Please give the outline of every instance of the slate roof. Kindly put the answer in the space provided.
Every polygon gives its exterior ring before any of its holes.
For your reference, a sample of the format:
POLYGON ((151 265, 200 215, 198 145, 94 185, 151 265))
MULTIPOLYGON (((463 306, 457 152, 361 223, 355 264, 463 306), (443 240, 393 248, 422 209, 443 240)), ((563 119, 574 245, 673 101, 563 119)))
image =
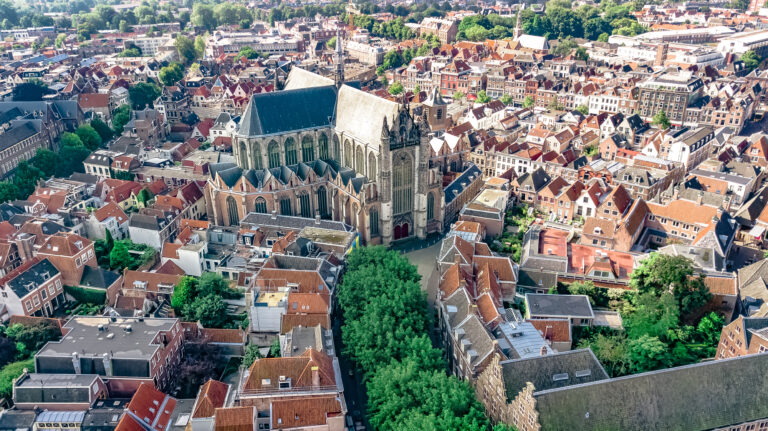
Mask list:
POLYGON ((470 184, 475 179, 482 177, 482 171, 474 164, 470 163, 468 168, 458 177, 454 180, 444 189, 445 201, 446 205, 451 203, 455 198, 463 192, 464 188, 470 184))
POLYGON ((21 124, 6 131, 0 135, 0 151, 4 150, 38 133, 37 128, 29 121, 21 124))
POLYGON ((527 293, 525 297, 527 311, 533 316, 538 316, 553 317, 557 316, 564 317, 575 317, 590 318, 594 316, 588 297, 585 295, 560 295, 538 294, 527 293))
POLYGON ((79 286, 94 288, 106 289, 117 281, 120 275, 114 272, 98 267, 93 267, 89 265, 85 265, 79 286))
POLYGON ((4 410, 0 416, 0 431, 9 431, 28 430, 32 429, 38 412, 31 410, 18 410, 14 409, 12 410, 4 410))
POLYGON ((768 364, 768 355, 758 354, 729 359, 724 359, 595 382, 539 392, 534 392, 542 430, 604 430, 608 429, 635 430, 701 430, 725 427, 768 417, 768 373, 764 372, 768 364))
POLYGON ((329 127, 332 123, 337 93, 335 86, 318 87, 254 94, 244 112, 240 126, 237 134, 244 136, 257 136, 322 127, 329 127))
MULTIPOLYGON (((500 362, 508 401, 514 399, 522 389, 526 387, 528 382, 532 383, 536 391, 540 391, 570 386, 570 385, 587 383, 605 380, 609 378, 603 367, 590 349, 581 349, 541 356, 535 356, 528 358, 500 362)), ((571 429, 582 429, 576 427, 571 429)))
POLYGON ((20 299, 27 295, 32 291, 36 289, 47 280, 55 276, 60 273, 48 259, 44 259, 39 262, 31 266, 26 270, 22 272, 7 282, 9 286, 20 299))

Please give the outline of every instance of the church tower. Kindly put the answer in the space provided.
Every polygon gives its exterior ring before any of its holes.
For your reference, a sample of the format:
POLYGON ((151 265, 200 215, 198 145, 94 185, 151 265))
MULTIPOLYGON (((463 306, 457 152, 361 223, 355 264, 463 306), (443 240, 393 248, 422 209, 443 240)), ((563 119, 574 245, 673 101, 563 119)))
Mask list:
POLYGON ((343 39, 340 31, 337 31, 335 49, 334 57, 335 69, 335 74, 334 78, 336 87, 339 88, 344 84, 344 70, 343 47, 343 39))
POLYGON ((516 19, 516 24, 513 33, 513 40, 518 40, 522 34, 521 15, 523 10, 525 10, 525 3, 521 3, 521 6, 518 12, 516 19))

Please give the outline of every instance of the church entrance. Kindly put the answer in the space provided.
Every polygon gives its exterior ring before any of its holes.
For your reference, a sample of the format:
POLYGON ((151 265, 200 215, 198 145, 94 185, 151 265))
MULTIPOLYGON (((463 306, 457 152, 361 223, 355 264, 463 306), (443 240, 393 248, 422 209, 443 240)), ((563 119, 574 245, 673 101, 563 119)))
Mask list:
POLYGON ((406 222, 403 223, 394 227, 394 240, 397 240, 405 238, 409 236, 409 224, 406 222))

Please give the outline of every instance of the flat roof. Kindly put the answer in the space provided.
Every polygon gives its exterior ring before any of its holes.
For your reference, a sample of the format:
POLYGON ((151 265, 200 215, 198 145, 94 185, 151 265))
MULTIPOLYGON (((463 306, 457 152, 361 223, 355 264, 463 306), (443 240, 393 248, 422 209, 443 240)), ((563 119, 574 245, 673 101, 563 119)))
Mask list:
POLYGON ((87 357, 101 356, 105 353, 111 353, 113 358, 132 359, 145 359, 151 356, 159 348, 159 344, 152 344, 159 331, 170 331, 179 319, 165 318, 147 318, 84 316, 74 316, 63 326, 70 331, 59 341, 46 343, 35 356, 56 357, 69 357, 74 353, 87 357), (100 325, 105 330, 98 330, 100 325), (130 326, 130 333, 125 329, 130 326))
POLYGON ((528 313, 532 316, 563 317, 595 318, 589 299, 586 295, 536 294, 529 293, 525 296, 528 313))

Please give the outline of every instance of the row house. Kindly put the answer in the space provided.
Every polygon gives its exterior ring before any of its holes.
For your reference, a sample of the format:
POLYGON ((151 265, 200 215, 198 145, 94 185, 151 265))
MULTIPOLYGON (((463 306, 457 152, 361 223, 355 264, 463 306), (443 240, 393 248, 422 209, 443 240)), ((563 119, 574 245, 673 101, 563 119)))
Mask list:
POLYGON ((708 158, 710 153, 712 142, 715 137, 715 130, 710 126, 705 126, 695 129, 690 129, 684 128, 680 130, 670 131, 658 134, 642 148, 642 152, 648 156, 681 163, 685 166, 687 172, 697 167, 700 163, 708 158))
POLYGON ((34 258, 24 263, 10 272, 0 280, 0 321, 6 322, 12 315, 50 317, 66 302, 63 291, 62 273, 47 259, 34 258))

